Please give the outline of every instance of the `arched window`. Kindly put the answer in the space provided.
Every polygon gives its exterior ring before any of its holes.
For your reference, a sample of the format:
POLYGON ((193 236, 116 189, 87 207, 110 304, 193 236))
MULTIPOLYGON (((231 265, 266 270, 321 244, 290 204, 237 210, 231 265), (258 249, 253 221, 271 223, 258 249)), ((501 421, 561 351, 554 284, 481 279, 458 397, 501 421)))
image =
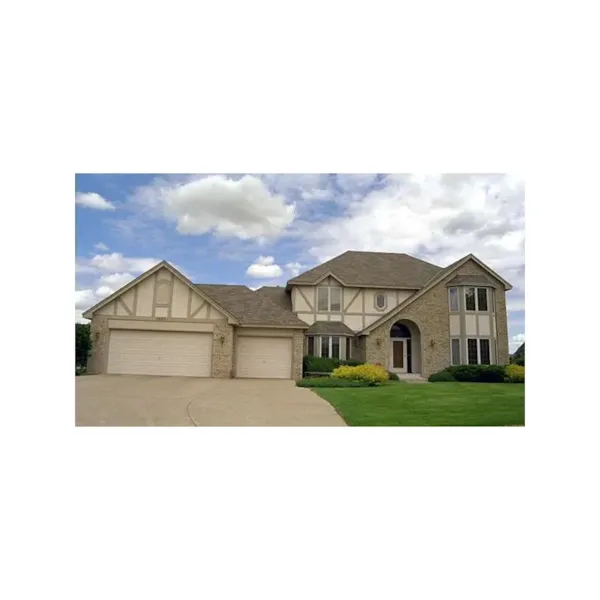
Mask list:
POLYGON ((390 337, 394 338, 395 337, 411 338, 411 333, 408 327, 402 324, 397 324, 397 323, 392 326, 390 333, 390 337))

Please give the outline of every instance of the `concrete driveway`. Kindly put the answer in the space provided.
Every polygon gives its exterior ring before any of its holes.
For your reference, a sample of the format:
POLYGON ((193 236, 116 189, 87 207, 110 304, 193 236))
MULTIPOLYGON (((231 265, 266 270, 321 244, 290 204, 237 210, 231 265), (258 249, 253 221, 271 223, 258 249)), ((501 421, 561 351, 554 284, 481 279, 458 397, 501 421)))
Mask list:
POLYGON ((344 422, 331 405, 308 389, 296 387, 293 381, 285 380, 225 379, 107 375, 89 375, 76 377, 76 426, 272 426, 345 426, 344 422))

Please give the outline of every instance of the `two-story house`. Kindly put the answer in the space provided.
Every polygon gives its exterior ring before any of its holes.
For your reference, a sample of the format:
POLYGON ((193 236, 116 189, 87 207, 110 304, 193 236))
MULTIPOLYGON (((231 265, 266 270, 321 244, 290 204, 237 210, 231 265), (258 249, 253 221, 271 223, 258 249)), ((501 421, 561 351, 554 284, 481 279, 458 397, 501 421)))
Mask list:
POLYGON ((164 261, 84 313, 92 322, 93 351, 89 366, 91 372, 226 377, 301 378, 303 356, 307 354, 378 363, 401 376, 427 376, 452 364, 508 364, 508 336, 505 292, 512 288, 508 282, 471 254, 444 268, 404 254, 349 251, 289 280, 285 287, 262 287, 254 292, 245 286, 194 284, 164 261))

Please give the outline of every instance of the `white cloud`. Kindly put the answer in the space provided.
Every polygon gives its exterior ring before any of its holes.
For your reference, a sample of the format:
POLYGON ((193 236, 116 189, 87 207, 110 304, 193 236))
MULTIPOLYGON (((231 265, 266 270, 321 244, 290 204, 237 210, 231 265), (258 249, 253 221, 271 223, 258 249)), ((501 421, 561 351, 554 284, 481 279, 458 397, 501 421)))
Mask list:
POLYGON ((321 262, 350 249, 372 251, 405 252, 444 267, 469 253, 474 254, 520 289, 524 289, 524 183, 518 179, 503 175, 389 175, 379 188, 358 196, 348 204, 343 215, 324 220, 299 224, 298 235, 308 241, 310 254, 321 262))
POLYGON ((295 219, 295 205, 286 203, 283 195, 272 193, 261 179, 252 175, 247 175, 237 180, 218 175, 213 175, 179 183, 168 179, 157 180, 152 185, 139 188, 133 196, 133 202, 154 214, 175 222, 179 234, 200 235, 212 232, 219 236, 237 238, 244 240, 277 238, 295 219))
POLYGON ((97 243, 94 246, 95 249, 101 251, 108 251, 109 248, 103 243, 101 242, 97 243))
POLYGON ((299 273, 307 269, 307 266, 302 264, 298 262, 290 262, 285 265, 285 268, 290 274, 293 277, 297 276, 299 273))
POLYGON ((118 289, 122 287, 131 281, 136 277, 130 273, 112 273, 110 274, 101 276, 99 280, 100 284, 110 287, 114 290, 118 289))
POLYGON ((521 345, 521 344, 525 342, 525 333, 520 333, 511 337, 509 341, 509 351, 511 354, 515 352, 521 345))
POLYGON ((95 291, 95 295, 101 297, 106 297, 114 292, 115 290, 107 286, 101 286, 95 291))
POLYGON ((274 257, 270 256, 260 256, 255 263, 250 265, 245 274, 255 278, 268 278, 279 277, 284 272, 279 265, 275 264, 274 257))
POLYGON ((301 195, 302 199, 309 201, 312 200, 324 200, 332 197, 331 191, 324 189, 314 188, 309 190, 303 190, 300 195, 301 195))
POLYGON ((109 254, 100 254, 95 256, 86 263, 82 263, 82 266, 88 266, 96 269, 100 271, 126 272, 129 271, 135 273, 143 273, 160 262, 160 259, 152 258, 129 258, 125 257, 120 253, 114 252, 109 254))
POLYGON ((117 208, 111 203, 99 194, 93 192, 91 193, 76 193, 76 204, 78 204, 90 208, 101 210, 109 210, 111 211, 117 208))

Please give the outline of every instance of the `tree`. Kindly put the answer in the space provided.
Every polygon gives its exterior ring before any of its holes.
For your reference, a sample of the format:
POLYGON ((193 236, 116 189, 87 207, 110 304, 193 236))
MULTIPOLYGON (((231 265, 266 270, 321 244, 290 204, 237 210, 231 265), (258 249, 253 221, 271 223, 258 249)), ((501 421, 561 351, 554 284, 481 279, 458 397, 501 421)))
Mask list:
POLYGON ((510 358, 510 363, 525 366, 525 341, 514 353, 510 358))
POLYGON ((75 323, 76 329, 75 331, 76 335, 76 366, 83 367, 87 366, 88 357, 91 349, 91 344, 90 323, 75 323))

